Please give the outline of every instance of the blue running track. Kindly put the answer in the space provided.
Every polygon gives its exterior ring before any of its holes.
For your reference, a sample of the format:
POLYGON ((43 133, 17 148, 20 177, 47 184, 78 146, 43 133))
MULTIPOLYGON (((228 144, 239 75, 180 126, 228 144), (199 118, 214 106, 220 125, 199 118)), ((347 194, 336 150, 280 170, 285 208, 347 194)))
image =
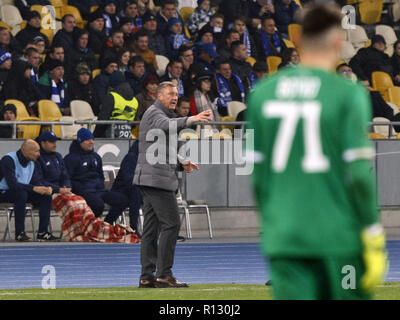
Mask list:
MULTIPOLYGON (((125 287, 137 286, 140 273, 140 245, 136 244, 66 244, 47 245, 0 246, 0 289, 42 288, 42 280, 46 274, 42 272, 42 268, 47 265, 54 266, 56 273, 56 284, 57 288, 66 287, 125 287)), ((183 243, 177 245, 175 262, 173 272, 176 277, 191 284, 223 283, 256 284, 264 284, 268 279, 268 267, 260 253, 259 245, 255 243, 183 243)), ((390 268, 385 281, 400 281, 400 241, 388 241, 387 247, 389 252, 390 268)))

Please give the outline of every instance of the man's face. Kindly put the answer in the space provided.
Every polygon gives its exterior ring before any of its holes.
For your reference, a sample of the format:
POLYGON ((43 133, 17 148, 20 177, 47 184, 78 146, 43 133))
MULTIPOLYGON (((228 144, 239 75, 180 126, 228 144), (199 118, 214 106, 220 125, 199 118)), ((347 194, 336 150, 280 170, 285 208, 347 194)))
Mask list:
POLYGON ((57 142, 55 141, 41 141, 41 146, 44 151, 48 153, 51 153, 56 152, 57 142))
POLYGON ((76 24, 75 22, 75 18, 71 16, 67 16, 65 20, 63 24, 62 23, 62 28, 67 32, 72 32, 76 24))
POLYGON ((124 34, 128 34, 132 33, 132 23, 128 22, 126 23, 120 28, 121 30, 124 34))
POLYGON ((176 6, 173 4, 166 4, 161 10, 164 16, 168 19, 172 18, 174 15, 176 11, 176 6))
POLYGON ((56 47, 52 53, 50 53, 50 57, 53 59, 59 60, 63 62, 64 62, 65 55, 64 57, 64 51, 63 47, 56 47))
POLYGON ((104 12, 106 12, 108 14, 115 14, 116 12, 116 5, 113 3, 112 3, 108 4, 108 5, 104 7, 104 12))
POLYGON ((145 64, 142 62, 138 62, 134 64, 136 65, 132 67, 130 67, 131 71, 136 77, 141 78, 145 73, 145 64))
POLYGON ((194 55, 192 50, 188 50, 184 52, 183 51, 182 57, 183 61, 187 64, 189 65, 193 64, 194 60, 194 55))
POLYGON ((200 7, 204 10, 207 11, 211 10, 210 9, 210 1, 208 0, 204 0, 200 7))
POLYGON ((64 74, 64 67, 60 66, 58 67, 57 67, 50 71, 50 73, 53 79, 57 81, 63 78, 64 74))
POLYGON ((238 33, 234 32, 235 33, 231 33, 227 39, 227 42, 229 46, 230 46, 232 42, 236 41, 240 41, 240 35, 238 33))
POLYGON ((210 24, 211 27, 221 28, 221 29, 223 28, 223 24, 224 22, 222 18, 218 17, 213 19, 212 20, 210 24))
POLYGON ((34 67, 38 67, 40 62, 40 54, 37 52, 31 52, 31 54, 27 57, 27 61, 34 67))
POLYGON ((87 85, 88 84, 90 79, 90 75, 88 74, 80 74, 78 77, 80 83, 84 85, 87 85))
POLYGON ((88 152, 89 151, 93 151, 94 149, 94 139, 88 139, 80 143, 80 145, 83 150, 88 152))
POLYGON ((163 88, 157 97, 166 108, 172 111, 175 110, 178 100, 178 91, 176 87, 172 87, 168 86, 168 87, 163 88))
POLYGON ((246 45, 242 44, 235 50, 235 57, 239 60, 246 60, 248 56, 247 49, 246 45))
POLYGON ((226 63, 227 64, 221 64, 218 70, 218 71, 224 78, 229 79, 230 79, 232 72, 230 64, 226 63))
POLYGON ((206 33, 202 35, 201 40, 201 42, 206 43, 212 43, 214 39, 213 36, 214 35, 210 32, 206 32, 206 33))
POLYGON ((181 77, 183 71, 183 67, 182 63, 178 62, 174 62, 173 65, 168 68, 168 71, 171 73, 172 77, 177 78, 177 79, 181 77))
POLYGON ((111 39, 113 46, 121 48, 124 44, 124 39, 123 34, 122 32, 118 32, 114 34, 113 35, 111 39))
POLYGON ((382 52, 384 52, 385 51, 387 47, 385 43, 381 42, 378 42, 373 45, 377 50, 378 50, 382 52))
POLYGON ((118 70, 118 66, 117 63, 110 63, 110 65, 109 63, 105 69, 105 72, 108 74, 110 74, 117 70, 118 70))
POLYGON ((262 29, 266 34, 271 35, 275 34, 276 30, 275 29, 275 21, 272 19, 266 19, 262 25, 262 29))
POLYGON ((45 42, 43 41, 38 41, 35 45, 36 49, 38 50, 40 54, 43 54, 45 50, 45 42))
POLYGON ((102 31, 104 27, 104 20, 103 18, 99 18, 97 19, 92 22, 91 23, 92 28, 98 31, 102 31))
POLYGON ((157 21, 155 20, 150 20, 148 21, 143 25, 144 29, 149 31, 154 32, 157 30, 157 21))
POLYGON ((78 43, 79 48, 83 48, 82 49, 86 48, 88 44, 89 36, 88 34, 84 34, 79 38, 78 43))
POLYGON ((35 17, 31 19, 30 18, 29 23, 30 25, 35 28, 40 28, 41 26, 41 18, 39 17, 35 17))
POLYGON ((28 160, 35 161, 39 158, 40 154, 40 148, 39 144, 36 143, 34 144, 25 150, 24 155, 28 160))
POLYGON ((232 28, 237 31, 238 31, 240 35, 244 34, 246 30, 246 25, 243 21, 239 20, 235 20, 235 21, 232 28))
POLYGON ((171 28, 171 32, 174 34, 182 34, 182 24, 180 23, 175 23, 171 28))
POLYGON ((137 41, 137 47, 142 51, 146 51, 148 48, 148 37, 146 36, 142 36, 144 37, 139 37, 137 41))
POLYGON ((11 40, 10 33, 7 29, 5 29, 0 32, 0 43, 5 45, 9 45, 10 43, 10 38, 11 40))
POLYGON ((4 113, 4 117, 3 115, 4 121, 15 121, 16 117, 14 113, 10 110, 6 110, 4 113))
POLYGON ((176 107, 176 112, 180 117, 184 117, 188 116, 188 115, 190 111, 190 103, 188 102, 184 101, 180 104, 181 105, 176 107))
POLYGON ((127 16, 133 18, 134 18, 138 15, 138 11, 137 6, 136 4, 132 4, 128 6, 125 10, 126 17, 127 16))

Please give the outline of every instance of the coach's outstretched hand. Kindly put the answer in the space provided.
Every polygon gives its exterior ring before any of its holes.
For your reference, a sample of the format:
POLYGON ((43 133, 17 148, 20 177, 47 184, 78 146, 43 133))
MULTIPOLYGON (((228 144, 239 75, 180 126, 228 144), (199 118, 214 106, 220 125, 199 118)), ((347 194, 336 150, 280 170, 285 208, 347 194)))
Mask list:
POLYGON ((387 260, 387 254, 385 248, 385 234, 383 230, 382 226, 379 225, 368 228, 363 231, 361 236, 363 247, 363 256, 365 264, 366 270, 364 274, 361 279, 361 286, 365 291, 370 292, 381 282, 385 275, 387 270, 388 265, 387 260))

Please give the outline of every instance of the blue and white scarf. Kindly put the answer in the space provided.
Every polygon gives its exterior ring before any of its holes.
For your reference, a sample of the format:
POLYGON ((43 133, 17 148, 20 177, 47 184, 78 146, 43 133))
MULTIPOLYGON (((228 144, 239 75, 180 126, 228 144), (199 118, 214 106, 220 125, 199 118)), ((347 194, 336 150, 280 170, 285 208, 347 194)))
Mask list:
MULTIPOLYGON (((227 80, 221 75, 217 73, 216 76, 217 84, 218 82, 219 99, 217 100, 218 106, 223 107, 227 107, 227 103, 232 101, 232 95, 227 80)), ((236 74, 232 73, 232 77, 233 76, 241 91, 241 96, 243 104, 245 101, 245 92, 243 84, 239 77, 236 74)))
POLYGON ((173 40, 172 42, 173 44, 173 49, 178 50, 180 46, 185 44, 189 41, 185 35, 183 34, 178 34, 174 35, 171 35, 173 40))
POLYGON ((253 72, 251 72, 248 77, 249 84, 250 90, 253 90, 258 80, 256 76, 253 72))
MULTIPOLYGON (((260 32, 262 40, 264 52, 266 56, 270 56, 272 55, 272 51, 269 43, 267 35, 265 34, 263 30, 260 30, 260 32)), ((276 49, 279 53, 281 51, 281 47, 280 40, 277 34, 274 34, 272 37, 273 42, 276 49)))
POLYGON ((38 84, 39 77, 38 76, 38 71, 36 67, 32 67, 31 70, 31 80, 35 85, 38 84))
POLYGON ((51 100, 54 102, 61 108, 63 107, 64 99, 65 95, 64 97, 65 86, 64 82, 61 78, 60 82, 60 86, 58 86, 57 85, 53 79, 52 80, 52 91, 51 100))
POLYGON ((251 54, 251 45, 249 37, 249 33, 247 29, 246 29, 244 34, 243 37, 243 42, 246 46, 248 55, 250 58, 251 54))
MULTIPOLYGON (((112 29, 113 28, 111 19, 108 14, 103 14, 103 17, 105 21, 105 27, 106 35, 109 36, 112 29)), ((117 22, 119 22, 119 18, 117 15, 116 18, 117 22)))

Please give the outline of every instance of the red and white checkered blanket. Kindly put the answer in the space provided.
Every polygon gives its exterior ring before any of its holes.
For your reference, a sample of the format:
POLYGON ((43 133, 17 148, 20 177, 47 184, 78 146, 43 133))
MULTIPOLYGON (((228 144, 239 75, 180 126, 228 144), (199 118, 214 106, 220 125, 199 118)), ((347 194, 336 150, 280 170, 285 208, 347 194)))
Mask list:
POLYGON ((93 212, 82 197, 77 195, 66 195, 58 194, 53 196, 52 206, 63 221, 62 225, 63 235, 66 240, 72 242, 108 242, 131 243, 139 243, 140 239, 129 226, 122 225, 118 225, 113 226, 94 216, 93 212))

